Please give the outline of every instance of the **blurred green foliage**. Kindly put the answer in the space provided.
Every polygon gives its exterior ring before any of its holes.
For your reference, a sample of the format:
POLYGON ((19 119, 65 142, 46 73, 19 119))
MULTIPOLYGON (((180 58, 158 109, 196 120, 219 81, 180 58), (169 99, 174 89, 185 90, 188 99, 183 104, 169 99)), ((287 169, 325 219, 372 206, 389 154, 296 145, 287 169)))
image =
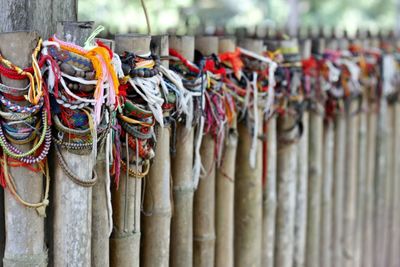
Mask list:
MULTIPOLYGON (((167 32, 172 29, 180 33, 193 33, 199 28, 206 29, 221 26, 231 29, 242 26, 250 28, 255 26, 284 27, 287 21, 290 8, 287 0, 153 0, 146 0, 153 33, 167 32)), ((396 0, 363 0, 359 1, 337 0, 298 0, 298 9, 301 27, 318 27, 323 26, 330 27, 334 26, 340 29, 347 29, 350 33, 359 28, 375 31, 380 28, 387 29, 393 29, 396 21, 396 0)), ((139 0, 78 0, 78 11, 80 20, 92 20, 107 27, 111 33, 138 32, 146 32, 146 23, 144 14, 139 0)))

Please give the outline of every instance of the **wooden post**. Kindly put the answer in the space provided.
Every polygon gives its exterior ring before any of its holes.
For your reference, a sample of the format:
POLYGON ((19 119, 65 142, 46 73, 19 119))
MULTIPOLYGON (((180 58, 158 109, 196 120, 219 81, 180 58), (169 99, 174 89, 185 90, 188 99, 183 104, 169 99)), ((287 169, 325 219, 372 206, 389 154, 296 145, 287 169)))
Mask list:
POLYGON ((321 104, 317 102, 313 102, 314 105, 309 112, 309 143, 308 150, 309 148, 308 165, 309 168, 308 173, 308 201, 307 230, 306 253, 306 262, 305 266, 310 267, 315 267, 319 266, 320 231, 321 209, 322 170, 323 164, 323 113, 321 113, 321 104))
MULTIPOLYGON (((366 210, 367 194, 367 178, 368 172, 366 166, 368 166, 368 158, 367 154, 368 148, 367 138, 368 122, 368 93, 369 87, 363 85, 361 88, 361 104, 358 116, 359 116, 358 148, 358 164, 357 191, 358 191, 356 200, 357 202, 356 212, 355 241, 355 266, 362 266, 362 259, 365 255, 363 253, 362 249, 363 245, 362 240, 366 233, 364 231, 364 223, 366 210)), ((360 43, 364 49, 367 49, 367 43, 363 40, 362 44, 360 40, 354 40, 360 43)), ((360 77, 361 79, 364 77, 360 77)))
POLYGON ((400 223, 400 205, 399 207, 400 199, 400 158, 398 154, 400 147, 400 104, 398 99, 394 106, 394 119, 393 134, 392 132, 394 143, 392 148, 393 158, 393 185, 392 183, 393 191, 393 197, 392 202, 393 206, 392 210, 393 214, 392 222, 390 252, 390 263, 386 266, 394 267, 399 265, 400 261, 398 256, 398 252, 400 247, 400 231, 399 227, 400 223))
MULTIPOLYGON (((237 144, 237 127, 236 116, 231 124, 225 130, 226 134, 222 162, 221 166, 217 169, 216 184, 216 231, 215 266, 233 266, 234 252, 234 193, 235 171, 235 167, 237 144)), ((228 37, 219 38, 219 53, 230 52, 234 52, 236 48, 235 39, 228 37)))
POLYGON ((274 255, 275 233, 275 219, 277 202, 276 187, 277 152, 276 114, 269 119, 267 126, 267 174, 263 200, 262 239, 262 266, 269 267, 274 267, 274 255))
MULTIPOLYGON (((215 144, 214 139, 210 134, 206 134, 203 138, 200 151, 202 163, 205 172, 201 175, 198 187, 194 197, 194 230, 193 266, 198 267, 203 267, 213 266, 215 261, 215 186, 216 172, 215 149, 215 144)), ((200 51, 203 55, 207 56, 218 53, 218 37, 210 37, 200 36, 195 38, 195 49, 200 51)))
MULTIPOLYGON (((264 163, 267 167, 263 195, 262 242, 262 266, 269 267, 273 267, 274 265, 275 232, 276 221, 277 195, 277 176, 277 117, 275 114, 270 117, 268 121, 263 123, 267 123, 266 158, 264 158, 264 163)), ((269 41, 266 45, 269 51, 274 51, 277 47, 277 41, 269 41)))
MULTIPOLYGON (((343 221, 344 199, 345 162, 346 150, 346 131, 344 114, 340 113, 335 115, 334 124, 334 147, 333 186, 333 195, 332 218, 332 258, 331 266, 342 266, 343 262, 343 248, 342 244, 343 232, 343 221)), ((332 38, 327 45, 327 48, 334 50, 338 50, 338 44, 337 39, 332 38)))
MULTIPOLYGON (((325 120, 323 135, 323 168, 321 196, 321 210, 320 253, 320 265, 329 267, 331 264, 332 250, 331 252, 332 238, 332 207, 333 203, 332 190, 333 185, 334 143, 334 121, 329 118, 325 120)), ((318 53, 322 55, 325 49, 324 39, 318 39, 318 53)))
MULTIPOLYGON (((235 177, 235 218, 234 231, 235 235, 234 256, 234 265, 239 267, 246 266, 261 266, 261 252, 262 238, 261 234, 262 228, 262 140, 257 140, 257 148, 256 163, 254 169, 250 164, 249 157, 251 149, 252 137, 252 133, 245 121, 240 121, 237 126, 239 135, 237 149, 235 177)), ((262 40, 242 39, 240 42, 240 46, 257 54, 261 54, 263 50, 263 44, 262 40)), ((263 116, 262 107, 258 112, 259 129, 258 134, 262 134, 262 128, 263 116)))
MULTIPOLYGON (((346 133, 346 146, 345 167, 344 198, 343 233, 343 245, 344 261, 343 266, 353 266, 356 260, 355 249, 355 232, 356 220, 357 198, 358 161, 358 144, 359 124, 358 103, 353 99, 345 99, 346 133)), ((339 42, 339 46, 342 50, 347 49, 348 43, 346 39, 341 39, 339 42)))
MULTIPOLYGON (((171 159, 173 190, 174 210, 171 223, 171 247, 170 262, 172 267, 189 267, 193 265, 193 198, 194 194, 193 181, 193 164, 194 142, 194 127, 186 128, 184 124, 178 123, 177 126, 176 139, 180 143, 176 148, 176 153, 175 157, 171 159)), ((171 36, 169 39, 169 46, 174 49, 192 63, 194 59, 194 37, 190 36, 171 36)))
MULTIPOLYGON (((171 174, 170 168, 170 133, 171 129, 169 125, 165 125, 164 127, 156 126, 157 140, 155 151, 155 156, 152 161, 152 165, 148 176, 146 179, 146 185, 144 195, 142 226, 142 239, 141 266, 169 266, 169 260, 170 235, 171 213, 171 182, 170 178, 171 174)), ((167 34, 160 36, 153 36, 151 42, 152 51, 162 57, 169 55, 168 38, 167 34)), ((162 60, 164 67, 168 68, 169 60, 162 60)), ((164 114, 166 117, 170 114, 164 114)))
MULTIPOLYGON (((307 202, 308 180, 308 152, 309 116, 308 111, 305 111, 302 117, 303 131, 302 135, 297 144, 297 169, 296 173, 297 177, 296 182, 296 201, 295 218, 294 241, 294 246, 293 267, 304 267, 305 265, 306 240, 307 220, 307 202)), ((301 53, 302 59, 309 59, 311 55, 311 39, 302 40, 301 47, 301 53)))
MULTIPOLYGON (((110 266, 109 253, 109 246, 110 228, 112 225, 112 213, 111 207, 109 207, 111 199, 111 193, 110 163, 107 159, 111 149, 110 145, 111 131, 105 141, 99 149, 98 152, 95 168, 98 178, 96 183, 93 187, 92 192, 92 228, 91 251, 91 263, 93 267, 110 266)), ((115 43, 113 40, 101 39, 99 40, 106 44, 113 52, 115 47, 115 43)), ((104 122, 105 125, 111 117, 109 117, 104 122)))
MULTIPOLYGON (((294 239, 295 220, 296 198, 297 163, 297 138, 299 134, 299 127, 297 127, 297 115, 292 112, 285 112, 284 114, 280 114, 278 118, 277 130, 278 138, 277 167, 277 208, 275 250, 275 265, 288 267, 293 265, 294 239)), ((298 44, 296 39, 286 40, 281 42, 281 48, 290 49, 295 53, 299 53, 298 44)), ((292 108, 291 104, 288 102, 289 108, 292 108)), ((291 90, 299 90, 292 87, 291 90)))
MULTIPOLYGON (((64 171, 59 162, 60 161, 54 161, 54 189, 53 194, 54 198, 53 213, 53 252, 52 263, 54 266, 73 265, 79 265, 90 266, 91 262, 91 229, 92 195, 92 188, 79 186, 70 179, 64 171)), ((57 36, 63 40, 82 46, 87 38, 91 33, 93 22, 60 22, 57 26, 57 36)), ((93 155, 81 155, 75 154, 63 148, 60 148, 61 153, 70 169, 72 169, 77 176, 83 179, 91 179, 93 168, 95 164, 93 155)))
MULTIPOLYGON (((20 204, 15 198, 9 190, 5 190, 4 197, 4 204, 6 236, 3 263, 5 267, 23 266, 47 266, 47 253, 45 243, 44 222, 44 218, 37 213, 35 209, 28 208, 20 204)), ((34 32, 12 32, 0 34, 0 49, 2 56, 21 67, 26 67, 30 65, 32 52, 37 45, 39 38, 38 34, 34 32)), ((37 203, 42 200, 43 192, 43 173, 34 172, 24 167, 9 167, 10 174, 14 179, 15 186, 22 199, 31 203, 37 203)), ((12 80, 2 76, 2 83, 9 86, 19 87, 23 87, 27 85, 27 80, 12 80)), ((28 151, 32 146, 32 144, 18 146, 23 151, 28 151)))
POLYGON ((21 30, 30 30, 38 32, 40 37, 47 39, 50 35, 55 33, 57 21, 77 21, 77 0, 55 0, 51 1, 41 0, 29 0, 25 1, 13 0, 0 0, 0 5, 3 11, 0 17, 0 27, 2 32, 5 32, 21 30))
MULTIPOLYGON (((141 194, 142 180, 127 176, 125 172, 121 172, 118 190, 113 186, 112 193, 113 221, 113 231, 110 240, 110 265, 117 267, 139 267, 140 251, 140 236, 141 194)), ((117 35, 115 39, 116 45, 115 49, 118 54, 128 51, 137 54, 144 54, 150 52, 150 36, 133 34, 125 34, 121 35, 117 35)), ((140 165, 137 171, 142 171, 140 165)), ((123 145, 122 149, 126 149, 123 145)))

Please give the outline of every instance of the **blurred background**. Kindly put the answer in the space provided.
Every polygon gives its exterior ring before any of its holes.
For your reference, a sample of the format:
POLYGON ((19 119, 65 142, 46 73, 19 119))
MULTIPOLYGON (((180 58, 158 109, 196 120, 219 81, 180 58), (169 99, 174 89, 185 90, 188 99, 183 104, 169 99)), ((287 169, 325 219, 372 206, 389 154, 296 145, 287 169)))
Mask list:
MULTIPOLYGON (((201 31, 211 33, 219 29, 223 29, 228 33, 233 32, 235 28, 244 27, 251 32, 261 28, 289 29, 293 30, 299 27, 305 29, 310 27, 317 28, 321 27, 330 28, 335 27, 341 30, 345 29, 352 35, 358 28, 375 32, 379 29, 388 30, 399 29, 400 0, 363 0, 359 1, 339 0, 211 0, 145 0, 151 24, 152 33, 174 32, 180 34, 193 34, 201 31)), ((79 20, 93 20, 107 28, 111 33, 140 32, 146 33, 146 22, 140 0, 80 0, 78 10, 79 20)))

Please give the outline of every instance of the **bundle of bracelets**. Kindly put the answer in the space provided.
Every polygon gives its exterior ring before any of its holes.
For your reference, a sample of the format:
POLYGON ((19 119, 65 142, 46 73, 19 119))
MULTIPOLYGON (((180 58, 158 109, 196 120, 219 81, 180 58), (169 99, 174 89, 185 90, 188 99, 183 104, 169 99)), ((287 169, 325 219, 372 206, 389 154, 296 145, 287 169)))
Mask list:
POLYGON ((243 72, 243 77, 246 83, 243 83, 246 87, 242 93, 242 98, 239 113, 239 119, 244 121, 252 136, 252 140, 249 157, 250 166, 254 168, 256 164, 257 145, 258 137, 260 130, 263 125, 263 118, 268 117, 274 112, 275 92, 274 94, 275 81, 273 77, 276 69, 276 63, 269 58, 263 57, 242 48, 240 48, 241 54, 241 58, 244 63, 243 72))
POLYGON ((225 126, 227 122, 226 111, 226 107, 227 99, 232 100, 232 98, 227 98, 227 92, 223 90, 224 83, 223 82, 223 78, 226 72, 218 58, 217 55, 212 55, 208 57, 203 56, 199 51, 196 51, 196 61, 205 74, 207 81, 207 86, 204 92, 203 107, 203 116, 205 117, 204 130, 203 129, 204 134, 209 134, 215 139, 215 151, 214 151, 218 166, 220 165, 222 156, 222 151, 225 135, 225 126))
POLYGON ((194 148, 193 179, 195 187, 197 187, 199 180, 201 168, 201 160, 200 149, 202 140, 204 123, 204 118, 202 115, 203 106, 202 105, 202 101, 204 98, 204 94, 207 83, 206 77, 203 71, 194 64, 186 59, 174 49, 169 50, 170 58, 169 65, 171 70, 173 70, 179 76, 182 81, 183 86, 185 90, 183 94, 183 99, 186 103, 187 110, 183 110, 183 114, 177 114, 178 120, 184 124, 186 128, 195 127, 194 148))
POLYGON ((279 137, 279 141, 283 143, 290 143, 297 142, 301 136, 303 131, 302 116, 304 110, 307 106, 307 104, 304 100, 304 88, 302 88, 302 83, 301 79, 302 71, 301 59, 297 47, 291 46, 294 44, 288 44, 288 47, 281 47, 281 53, 275 54, 275 59, 278 64, 278 67, 276 73, 276 91, 275 89, 277 105, 276 110, 279 114, 287 114, 295 117, 293 125, 288 127, 287 132, 291 131, 296 128, 298 129, 297 136, 290 140, 284 137, 279 137))
MULTIPOLYGON (((159 60, 153 55, 136 55, 133 53, 125 52, 120 56, 122 64, 122 69, 125 76, 121 81, 119 100, 121 107, 118 112, 118 119, 121 141, 115 142, 113 148, 114 158, 120 158, 120 162, 114 161, 112 171, 115 176, 115 182, 118 188, 120 171, 119 170, 119 165, 127 172, 127 176, 135 178, 142 178, 147 175, 150 167, 150 161, 154 156, 155 135, 154 126, 157 121, 162 127, 164 123, 163 111, 164 99, 160 89, 161 80, 159 60), (135 164, 136 170, 130 167, 131 164, 135 164), (125 151, 120 150, 124 145, 125 151), (125 154, 122 158, 120 154, 125 154)), ((172 98, 170 103, 174 102, 172 98)))
POLYGON ((48 57, 46 73, 51 97, 52 114, 53 122, 56 130, 53 139, 58 162, 71 181, 83 187, 90 187, 96 183, 97 175, 94 169, 92 178, 86 179, 80 178, 70 169, 61 152, 61 148, 65 149, 72 153, 83 155, 90 154, 95 158, 97 154, 97 146, 103 144, 112 126, 113 121, 112 116, 117 103, 117 98, 119 82, 115 65, 113 61, 114 56, 111 50, 100 43, 94 44, 88 50, 74 44, 62 41, 54 36, 44 43, 43 55, 48 57))
POLYGON ((49 187, 50 181, 48 169, 47 158, 51 143, 50 112, 46 88, 46 84, 43 83, 42 74, 40 68, 43 64, 43 60, 37 61, 42 44, 40 39, 32 54, 32 67, 24 69, 22 69, 0 55, 0 63, 1 61, 0 73, 9 79, 20 80, 28 80, 28 86, 21 88, 8 86, 4 84, 0 84, 1 119, 0 124, 0 145, 2 149, 2 159, 1 185, 8 188, 17 201, 27 207, 36 209, 40 216, 45 216, 45 210, 49 203, 48 198, 49 187), (41 172, 45 174, 46 178, 45 189, 42 201, 35 203, 28 203, 19 195, 12 175, 9 171, 9 167, 24 167, 36 172, 41 172), (33 145, 28 151, 18 146, 25 145, 33 145))

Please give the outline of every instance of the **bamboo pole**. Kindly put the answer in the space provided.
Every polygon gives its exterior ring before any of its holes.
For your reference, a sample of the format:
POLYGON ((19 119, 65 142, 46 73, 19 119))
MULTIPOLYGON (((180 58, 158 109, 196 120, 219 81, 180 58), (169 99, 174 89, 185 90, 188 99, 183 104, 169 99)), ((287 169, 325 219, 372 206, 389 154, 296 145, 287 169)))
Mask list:
POLYGON ((263 194, 263 219, 262 229, 263 233, 262 240, 262 266, 269 267, 274 267, 274 255, 275 233, 275 219, 277 202, 276 185, 277 154, 277 140, 276 117, 274 114, 267 123, 267 157, 266 161, 267 165, 267 173, 266 182, 263 194))
POLYGON ((323 162, 323 115, 320 110, 322 108, 318 102, 314 102, 316 106, 311 109, 309 113, 309 142, 308 147, 309 151, 308 160, 308 197, 307 230, 306 253, 306 262, 305 266, 310 267, 315 267, 319 266, 320 231, 321 207, 322 174, 323 162))
MULTIPOLYGON (((47 266, 47 252, 45 246, 44 217, 39 215, 35 209, 28 208, 20 204, 15 198, 9 190, 5 190, 4 197, 5 227, 6 231, 5 248, 3 262, 4 266, 47 266)), ((27 67, 31 62, 31 55, 33 50, 37 45, 39 38, 38 34, 34 32, 21 32, 0 33, 0 49, 2 56, 21 67, 27 67)), ((40 202, 43 196, 43 174, 40 172, 35 172, 23 167, 9 167, 9 173, 13 177, 18 192, 24 200, 32 203, 36 203, 40 202)), ((27 80, 12 80, 2 76, 2 83, 9 86, 20 87, 25 87, 27 84, 27 80)), ((23 151, 29 150, 32 146, 32 144, 18 146, 23 151)))
MULTIPOLYGON (((194 195, 193 180, 193 175, 194 127, 187 128, 182 124, 178 122, 177 127, 176 140, 179 140, 179 144, 176 148, 176 156, 171 160, 172 172, 173 190, 174 210, 171 223, 171 248, 170 263, 172 267, 189 267, 193 265, 193 199, 194 195)), ((194 58, 194 37, 190 36, 171 36, 169 39, 169 46, 177 51, 188 60, 193 62, 194 58)))
POLYGON ((362 261, 361 266, 366 267, 373 267, 374 245, 373 247, 374 239, 374 193, 375 187, 374 183, 375 169, 376 141, 377 125, 377 102, 370 101, 368 109, 367 120, 367 148, 366 171, 367 171, 365 185, 366 186, 364 202, 365 202, 365 212, 364 216, 363 237, 362 242, 363 246, 362 251, 362 261))
MULTIPOLYGON (((335 115, 334 124, 334 149, 333 190, 332 235, 332 259, 331 266, 342 266, 343 262, 343 248, 342 244, 343 232, 343 220, 344 198, 345 165, 346 147, 346 127, 344 114, 341 112, 335 115)), ((338 48, 337 39, 331 39, 327 48, 337 50, 338 48)))
MULTIPOLYGON (((140 234, 141 196, 142 180, 137 178, 129 177, 123 171, 121 173, 118 190, 114 186, 112 190, 113 226, 113 231, 110 240, 110 266, 114 266, 123 267, 127 266, 132 267, 132 266, 139 267, 140 243, 140 234)), ((136 54, 147 54, 150 50, 150 36, 133 34, 124 34, 122 35, 117 35, 115 39, 116 44, 115 51, 120 54, 126 51, 132 52, 136 54)), ((141 171, 140 165, 137 171, 141 171)), ((126 148, 122 146, 122 151, 126 148)))
MULTIPOLYGON (((306 240, 307 220, 307 205, 308 173, 308 153, 309 115, 307 111, 305 111, 302 117, 303 131, 302 135, 297 145, 297 166, 296 197, 295 223, 294 236, 294 248, 293 267, 304 267, 305 265, 306 240)), ((301 53, 302 59, 309 59, 311 55, 311 40, 307 39, 302 41, 301 46, 301 53)))
POLYGON ((393 137, 394 143, 392 147, 393 161, 393 185, 392 183, 393 190, 392 197, 393 195, 392 202, 393 205, 392 210, 393 214, 391 234, 390 253, 389 257, 390 261, 387 267, 392 267, 399 266, 400 262, 398 255, 398 252, 400 248, 400 239, 399 241, 400 233, 400 211, 399 213, 400 205, 399 207, 400 199, 400 157, 398 156, 398 152, 400 148, 400 104, 398 99, 394 105, 394 109, 393 132, 393 137))
MULTIPOLYGON (((222 161, 221 166, 217 169, 216 180, 216 236, 215 259, 215 266, 233 266, 234 253, 234 193, 235 171, 235 165, 238 135, 236 117, 235 117, 230 125, 227 127, 222 161)), ((234 52, 236 48, 235 39, 228 37, 219 38, 219 53, 230 52, 234 52)))
POLYGON ((384 250, 386 235, 386 231, 384 230, 385 224, 385 188, 388 169, 387 152, 389 148, 388 143, 388 117, 387 119, 388 107, 386 97, 382 96, 380 100, 378 119, 376 149, 375 182, 374 180, 375 187, 374 226, 374 266, 383 266, 385 255, 385 248, 384 250))
MULTIPOLYGON (((358 102, 354 99, 345 99, 346 134, 347 138, 346 143, 345 172, 344 193, 344 201, 343 232, 343 240, 344 266, 354 266, 356 259, 355 242, 357 198, 358 162, 358 141, 359 125, 358 102)), ((347 40, 341 39, 338 46, 342 49, 347 49, 347 40)))
MULTIPOLYGON (((194 223, 193 230, 194 234, 193 261, 193 266, 198 267, 205 266, 203 267, 213 266, 215 261, 215 184, 216 176, 215 151, 215 143, 213 138, 210 134, 206 134, 203 138, 200 151, 204 172, 200 177, 199 184, 194 196, 194 223)), ((211 37, 199 36, 195 38, 195 49, 200 51, 203 55, 207 56, 218 53, 218 37, 211 37)))
MULTIPOLYGON (((168 124, 163 127, 156 125, 157 141, 155 154, 149 174, 145 181, 143 210, 142 223, 141 266, 169 266, 170 231, 171 219, 171 182, 170 178, 171 174, 170 165, 170 136, 171 128, 168 124)), ((158 36, 152 36, 151 45, 153 52, 162 57, 169 55, 168 38, 167 34, 158 36)), ((168 68, 169 61, 165 59, 162 63, 164 67, 168 68)), ((164 114, 164 116, 169 116, 169 114, 164 114)))
MULTIPOLYGON (((331 259, 332 229, 332 205, 333 199, 332 195, 333 179, 334 138, 334 122, 328 118, 325 120, 323 132, 323 150, 322 173, 321 203, 321 217, 320 240, 320 255, 319 262, 320 266, 331 266, 331 259)), ((324 52, 324 39, 318 39, 318 53, 321 54, 324 52)))
MULTIPOLYGON (((367 110, 368 108, 368 85, 363 85, 361 95, 361 103, 359 115, 358 151, 358 169, 357 188, 358 192, 357 197, 356 224, 355 229, 356 233, 355 240, 355 266, 362 266, 362 258, 364 257, 363 250, 363 246, 362 241, 365 234, 364 227, 364 223, 366 211, 367 180, 367 176, 368 172, 366 167, 368 158, 367 157, 367 146, 368 114, 367 110)), ((364 39, 361 44, 365 50, 367 49, 368 43, 364 39)))
MULTIPOLYGON (((234 246, 234 262, 235 266, 261 266, 261 248, 262 242, 261 238, 262 224, 262 141, 258 139, 257 148, 256 163, 254 169, 250 165, 249 158, 252 139, 252 134, 245 122, 246 121, 242 121, 237 124, 238 132, 238 139, 235 176, 235 203, 234 246)), ((241 47, 261 55, 263 49, 263 44, 262 40, 243 39, 239 43, 241 47)), ((259 115, 258 120, 260 125, 258 134, 262 134, 263 113, 259 107, 259 115)))
MULTIPOLYGON (((275 266, 291 267, 293 263, 294 239, 296 198, 297 162, 297 148, 296 139, 299 134, 300 129, 297 125, 297 116, 300 114, 293 114, 293 112, 286 112, 278 117, 277 127, 278 141, 277 166, 277 208, 275 250, 275 266)), ((297 50, 297 52, 293 51, 293 53, 298 53, 298 43, 296 39, 281 42, 281 46, 297 50)), ((288 104, 290 109, 290 102, 288 104)))
MULTIPOLYGON (((91 251, 91 263, 93 267, 110 266, 109 253, 109 245, 110 229, 112 225, 111 217, 112 215, 111 207, 109 207, 111 200, 110 183, 111 185, 110 170, 108 159, 110 151, 110 143, 111 133, 109 133, 101 147, 98 148, 98 153, 95 168, 98 177, 97 181, 92 190, 92 228, 91 251)), ((115 47, 115 43, 113 40, 99 39, 113 51, 115 47)), ((102 123, 107 124, 111 117, 107 117, 102 123)))
MULTIPOLYGON (((69 179, 58 161, 54 161, 54 189, 53 194, 54 198, 53 215, 54 213, 53 244, 53 254, 52 263, 54 266, 73 265, 91 266, 91 223, 92 201, 92 187, 83 187, 78 185, 69 179)), ((62 39, 82 46, 87 37, 90 35, 93 23, 91 22, 60 22, 57 26, 57 36, 62 39)), ((60 148, 61 153, 70 169, 72 169, 77 176, 83 179, 91 179, 93 168, 95 164, 95 158, 91 155, 81 155, 75 154, 65 149, 60 148)))

